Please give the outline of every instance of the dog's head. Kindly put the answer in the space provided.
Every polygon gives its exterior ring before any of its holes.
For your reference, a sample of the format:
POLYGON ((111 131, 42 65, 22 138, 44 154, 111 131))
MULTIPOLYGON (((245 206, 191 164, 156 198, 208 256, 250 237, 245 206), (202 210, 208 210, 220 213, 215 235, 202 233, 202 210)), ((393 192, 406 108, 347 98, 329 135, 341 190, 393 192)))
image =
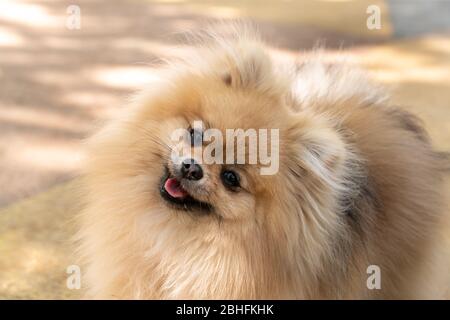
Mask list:
POLYGON ((186 215, 194 217, 199 221, 207 219, 246 220, 253 221, 263 219, 287 203, 297 203, 302 196, 300 189, 312 179, 322 178, 337 169, 343 155, 342 143, 337 133, 330 129, 322 120, 307 113, 296 113, 288 103, 290 92, 290 77, 274 67, 270 57, 263 47, 255 43, 236 42, 231 46, 210 47, 202 49, 200 53, 178 64, 174 64, 170 71, 163 72, 163 80, 140 99, 132 114, 121 122, 121 147, 119 171, 131 175, 149 177, 147 181, 140 179, 142 193, 141 197, 148 201, 149 206, 158 206, 166 209, 168 215, 186 215), (311 174, 310 169, 315 170, 321 177, 311 174))
POLYGON ((315 264, 320 265, 320 255, 339 219, 334 210, 339 204, 337 193, 342 191, 342 177, 347 154, 344 143, 338 132, 324 118, 308 110, 309 106, 299 109, 292 106, 292 76, 276 66, 266 49, 258 43, 245 40, 230 42, 220 42, 200 49, 196 54, 175 63, 161 72, 161 80, 138 98, 125 116, 114 122, 93 139, 89 172, 91 195, 99 210, 106 205, 109 211, 102 216, 103 221, 114 219, 121 233, 127 224, 148 251, 160 255, 166 250, 172 257, 195 239, 219 248, 233 242, 228 248, 252 247, 250 251, 261 256, 277 255, 279 259, 287 259, 296 264, 300 256, 315 264))

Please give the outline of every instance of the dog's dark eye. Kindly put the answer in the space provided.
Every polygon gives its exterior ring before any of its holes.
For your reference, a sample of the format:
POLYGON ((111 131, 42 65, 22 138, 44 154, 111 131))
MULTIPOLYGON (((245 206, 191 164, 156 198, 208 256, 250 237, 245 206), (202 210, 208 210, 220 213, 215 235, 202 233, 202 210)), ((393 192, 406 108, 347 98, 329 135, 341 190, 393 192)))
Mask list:
POLYGON ((196 146, 201 146, 203 142, 203 132, 200 131, 193 128, 189 128, 190 138, 191 146, 195 147, 196 146))
POLYGON ((224 185, 228 188, 235 188, 240 186, 240 183, 238 174, 233 171, 229 170, 226 170, 221 173, 221 178, 224 185))

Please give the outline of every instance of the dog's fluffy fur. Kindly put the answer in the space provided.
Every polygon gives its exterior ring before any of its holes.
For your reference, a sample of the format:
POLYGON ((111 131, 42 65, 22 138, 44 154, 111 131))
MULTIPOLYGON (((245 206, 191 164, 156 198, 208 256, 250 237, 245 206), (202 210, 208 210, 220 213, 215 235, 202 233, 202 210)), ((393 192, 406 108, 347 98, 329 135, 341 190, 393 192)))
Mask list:
POLYGON ((431 148, 427 135, 418 120, 409 113, 391 106, 378 89, 365 78, 363 73, 344 64, 326 64, 319 58, 287 67, 276 63, 262 43, 246 30, 233 37, 224 37, 209 33, 198 42, 196 52, 171 63, 160 71, 161 80, 140 94, 123 116, 111 123, 91 139, 85 181, 88 205, 81 216, 81 251, 86 261, 84 280, 88 288, 86 296, 96 298, 190 298, 239 298, 439 298, 442 292, 438 284, 439 226, 443 214, 442 159, 431 148), (177 128, 186 128, 195 120, 201 120, 213 128, 280 128, 280 166, 278 174, 263 176, 255 165, 235 165, 241 177, 242 188, 234 192, 227 190, 219 178, 222 165, 203 165, 205 176, 198 189, 192 188, 190 192, 213 207, 209 214, 179 210, 168 205, 160 195, 160 182, 166 166, 170 166, 170 133, 177 128), (381 290, 367 289, 368 265, 378 265, 381 271, 381 290))

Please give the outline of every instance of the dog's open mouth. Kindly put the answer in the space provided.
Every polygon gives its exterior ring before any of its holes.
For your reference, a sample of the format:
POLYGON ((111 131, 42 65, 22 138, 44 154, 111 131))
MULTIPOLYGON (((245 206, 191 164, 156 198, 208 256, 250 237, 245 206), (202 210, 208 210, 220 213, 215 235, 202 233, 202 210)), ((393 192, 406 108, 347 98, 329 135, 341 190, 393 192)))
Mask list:
POLYGON ((169 170, 166 169, 164 174, 161 180, 160 191, 162 198, 166 200, 171 206, 181 210, 188 211, 196 210, 206 212, 204 213, 212 211, 212 206, 209 204, 198 200, 191 196, 189 192, 182 186, 178 178, 174 177, 170 174, 169 170))

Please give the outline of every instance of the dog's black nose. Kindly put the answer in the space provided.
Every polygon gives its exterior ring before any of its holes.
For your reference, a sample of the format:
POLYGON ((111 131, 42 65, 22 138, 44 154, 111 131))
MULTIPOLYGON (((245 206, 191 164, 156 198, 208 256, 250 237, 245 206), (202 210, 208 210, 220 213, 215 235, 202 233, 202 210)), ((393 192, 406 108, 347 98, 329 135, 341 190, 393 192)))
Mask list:
POLYGON ((201 167, 195 160, 191 158, 192 159, 187 159, 183 160, 181 167, 181 173, 183 177, 189 180, 200 180, 203 176, 203 171, 201 167))

